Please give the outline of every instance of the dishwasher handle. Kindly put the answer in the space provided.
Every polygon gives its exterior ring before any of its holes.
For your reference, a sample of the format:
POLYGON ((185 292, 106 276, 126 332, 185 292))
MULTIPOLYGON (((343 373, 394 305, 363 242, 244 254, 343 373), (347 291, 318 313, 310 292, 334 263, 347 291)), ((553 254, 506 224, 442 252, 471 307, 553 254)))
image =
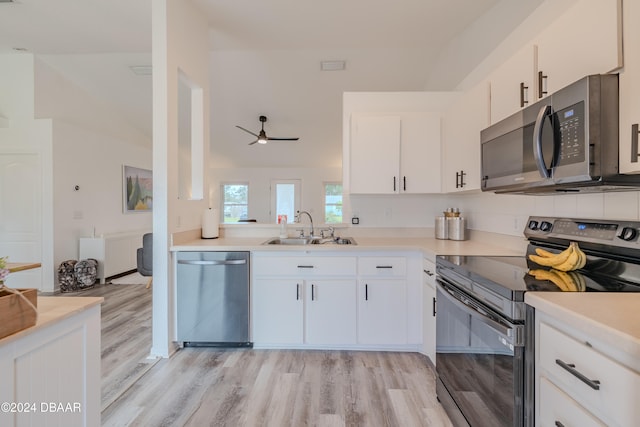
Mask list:
POLYGON ((238 259, 234 260, 178 260, 178 264, 189 265, 198 265, 202 266, 213 265, 241 265, 247 263, 247 259, 238 259))

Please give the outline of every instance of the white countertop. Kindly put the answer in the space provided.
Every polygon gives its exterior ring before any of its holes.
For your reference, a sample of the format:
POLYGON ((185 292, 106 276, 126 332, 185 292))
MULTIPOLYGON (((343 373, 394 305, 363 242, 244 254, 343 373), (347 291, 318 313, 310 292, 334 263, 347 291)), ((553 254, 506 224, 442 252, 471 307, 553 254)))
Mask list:
POLYGON ((488 256, 511 255, 523 255, 524 250, 513 249, 513 246, 502 245, 498 243, 490 243, 490 239, 483 237, 464 241, 442 240, 429 237, 355 237, 356 245, 336 245, 332 244, 316 245, 261 245, 269 238, 261 237, 238 237, 211 239, 198 239, 185 242, 171 247, 171 251, 236 251, 240 250, 249 251, 306 251, 310 252, 335 251, 353 252, 358 251, 384 251, 395 250, 422 251, 426 257, 433 257, 437 255, 484 255, 488 256))
POLYGON ((602 342, 640 359, 640 294, 636 293, 576 292, 569 293, 557 292, 537 292, 533 291, 525 293, 525 302, 536 309, 545 312, 572 327, 585 332, 602 342))
POLYGON ((0 346, 21 338, 45 327, 49 326, 83 311, 100 304, 104 301, 104 297, 65 297, 43 296, 38 296, 37 300, 38 318, 35 325, 0 339, 0 346))

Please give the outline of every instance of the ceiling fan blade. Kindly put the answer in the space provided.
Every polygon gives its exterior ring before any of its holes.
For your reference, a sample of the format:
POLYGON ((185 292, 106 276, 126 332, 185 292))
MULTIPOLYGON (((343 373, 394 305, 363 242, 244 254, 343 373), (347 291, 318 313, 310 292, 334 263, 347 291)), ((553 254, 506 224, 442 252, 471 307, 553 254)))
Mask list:
POLYGON ((259 137, 259 135, 240 126, 236 125, 236 127, 256 137, 259 137))
POLYGON ((256 140, 252 142, 247 145, 252 145, 256 144, 259 140, 256 140))
POLYGON ((298 137, 294 138, 276 138, 268 137, 267 140, 282 141, 296 141, 300 139, 298 137))

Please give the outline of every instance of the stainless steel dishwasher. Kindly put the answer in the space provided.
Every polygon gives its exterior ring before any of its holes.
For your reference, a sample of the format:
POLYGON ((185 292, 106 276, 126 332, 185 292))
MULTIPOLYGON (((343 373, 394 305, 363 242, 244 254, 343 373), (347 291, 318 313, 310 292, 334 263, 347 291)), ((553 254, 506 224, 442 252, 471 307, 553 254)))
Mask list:
POLYGON ((190 345, 232 347, 252 347, 249 336, 249 252, 225 252, 207 251, 205 252, 177 252, 177 293, 176 297, 177 313, 177 341, 186 346, 190 345))

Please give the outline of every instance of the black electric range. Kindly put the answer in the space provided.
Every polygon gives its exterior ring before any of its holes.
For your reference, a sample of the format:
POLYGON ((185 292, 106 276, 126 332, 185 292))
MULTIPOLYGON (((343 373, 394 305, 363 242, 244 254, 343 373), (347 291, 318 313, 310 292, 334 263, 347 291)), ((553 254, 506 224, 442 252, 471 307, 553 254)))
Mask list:
POLYGON ((539 217, 530 217, 524 233, 529 242, 526 255, 520 256, 437 256, 437 321, 436 348, 437 394, 455 426, 530 426, 534 424, 533 400, 534 320, 535 313, 523 303, 527 291, 618 292, 640 292, 640 222, 539 217), (538 247, 557 254, 566 248, 574 241, 586 255, 586 263, 576 271, 568 272, 572 286, 567 286, 550 267, 540 266, 528 258, 538 247), (467 398, 471 395, 475 396, 473 402, 467 398), (546 273, 554 273, 551 280, 546 273))

